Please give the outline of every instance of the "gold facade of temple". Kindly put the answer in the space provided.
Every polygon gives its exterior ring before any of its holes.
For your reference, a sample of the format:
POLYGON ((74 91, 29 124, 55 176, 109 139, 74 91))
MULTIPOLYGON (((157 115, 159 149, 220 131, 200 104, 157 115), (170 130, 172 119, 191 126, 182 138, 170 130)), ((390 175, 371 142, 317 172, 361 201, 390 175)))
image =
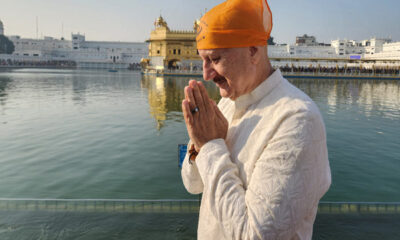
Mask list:
POLYGON ((196 36, 197 20, 194 24, 193 31, 178 31, 170 30, 165 20, 161 16, 154 22, 155 28, 150 35, 150 39, 146 41, 149 42, 149 60, 141 61, 147 65, 146 68, 161 69, 182 69, 184 65, 186 69, 193 67, 193 62, 198 62, 200 58, 197 51, 196 44, 196 36))

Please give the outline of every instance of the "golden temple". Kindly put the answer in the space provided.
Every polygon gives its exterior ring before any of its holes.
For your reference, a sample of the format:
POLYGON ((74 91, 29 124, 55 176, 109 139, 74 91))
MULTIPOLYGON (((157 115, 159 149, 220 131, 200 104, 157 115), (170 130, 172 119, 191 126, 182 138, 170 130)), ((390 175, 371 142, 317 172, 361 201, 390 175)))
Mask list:
POLYGON ((178 30, 170 30, 166 21, 165 21, 161 15, 154 23, 155 28, 152 32, 151 30, 150 39, 146 41, 149 43, 149 59, 142 59, 141 64, 144 73, 163 73, 167 71, 172 71, 176 70, 183 71, 191 71, 201 70, 201 65, 202 63, 197 51, 196 44, 196 32, 198 21, 196 20, 193 26, 193 30, 184 31, 178 30))

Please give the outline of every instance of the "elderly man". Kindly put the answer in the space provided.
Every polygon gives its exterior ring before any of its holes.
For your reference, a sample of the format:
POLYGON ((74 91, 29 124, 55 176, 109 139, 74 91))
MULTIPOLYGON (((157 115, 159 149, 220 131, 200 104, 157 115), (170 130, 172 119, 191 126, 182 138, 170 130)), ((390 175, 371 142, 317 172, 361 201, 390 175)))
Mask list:
POLYGON ((283 78, 279 70, 272 69, 267 54, 267 43, 272 27, 272 17, 266 0, 229 0, 212 9, 202 17, 198 31, 197 44, 203 63, 203 76, 205 80, 213 80, 219 88, 222 99, 217 106, 208 96, 203 83, 191 80, 185 90, 185 100, 181 103, 190 140, 190 149, 184 161, 182 171, 183 183, 189 192, 195 194, 203 193, 201 204, 198 229, 198 239, 311 239, 314 222, 320 198, 325 194, 331 184, 331 178, 327 152, 325 129, 319 110, 310 98, 283 78))

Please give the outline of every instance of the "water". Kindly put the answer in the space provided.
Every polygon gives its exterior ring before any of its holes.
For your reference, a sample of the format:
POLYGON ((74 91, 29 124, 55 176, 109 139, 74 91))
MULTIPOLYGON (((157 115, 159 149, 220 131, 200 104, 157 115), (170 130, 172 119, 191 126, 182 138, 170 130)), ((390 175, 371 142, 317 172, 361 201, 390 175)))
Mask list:
POLYGON ((400 136, 400 81, 368 80, 294 80, 293 83, 312 97, 319 107, 323 115, 327 130, 328 149, 333 181, 330 189, 323 199, 331 201, 365 201, 369 202, 380 201, 400 201, 400 189, 398 185, 400 181, 400 136))
MULTIPOLYGON (((183 96, 183 89, 189 78, 141 76, 138 72, 123 72, 111 73, 106 71, 22 69, 18 70, 3 70, 0 75, 0 196, 4 198, 77 198, 148 199, 176 199, 199 198, 187 193, 182 184, 178 167, 178 144, 187 142, 188 138, 180 109, 183 96)), ((323 200, 330 201, 400 201, 400 162, 400 82, 390 80, 327 80, 297 79, 290 81, 307 93, 318 105, 324 118, 327 130, 329 155, 332 172, 333 184, 323 200)), ((218 91, 211 82, 205 85, 213 99, 218 100, 218 91)), ((172 228, 172 232, 184 225, 183 223, 172 228)), ((193 235, 194 227, 185 230, 193 235)), ((191 218, 190 223, 196 225, 196 221, 191 218)), ((43 239, 52 239, 49 234, 43 239)), ((10 214, 15 217, 20 215, 10 214)))

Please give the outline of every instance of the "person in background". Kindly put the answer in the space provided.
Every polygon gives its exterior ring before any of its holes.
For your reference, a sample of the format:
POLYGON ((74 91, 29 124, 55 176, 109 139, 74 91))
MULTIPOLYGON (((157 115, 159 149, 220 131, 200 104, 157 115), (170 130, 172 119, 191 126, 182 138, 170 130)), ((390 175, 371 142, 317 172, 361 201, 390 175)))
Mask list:
POLYGON ((181 104, 190 140, 188 150, 181 172, 184 185, 191 194, 202 194, 197 236, 199 240, 222 239, 311 239, 319 201, 329 188, 331 180, 326 141, 325 127, 318 108, 310 98, 283 78, 281 72, 272 68, 267 55, 267 43, 272 27, 272 16, 266 0, 228 0, 210 10, 201 19, 196 40, 199 53, 203 61, 203 76, 206 81, 213 80, 218 87, 222 98, 217 106, 208 96, 203 83, 191 80, 185 90, 185 98, 181 104))

